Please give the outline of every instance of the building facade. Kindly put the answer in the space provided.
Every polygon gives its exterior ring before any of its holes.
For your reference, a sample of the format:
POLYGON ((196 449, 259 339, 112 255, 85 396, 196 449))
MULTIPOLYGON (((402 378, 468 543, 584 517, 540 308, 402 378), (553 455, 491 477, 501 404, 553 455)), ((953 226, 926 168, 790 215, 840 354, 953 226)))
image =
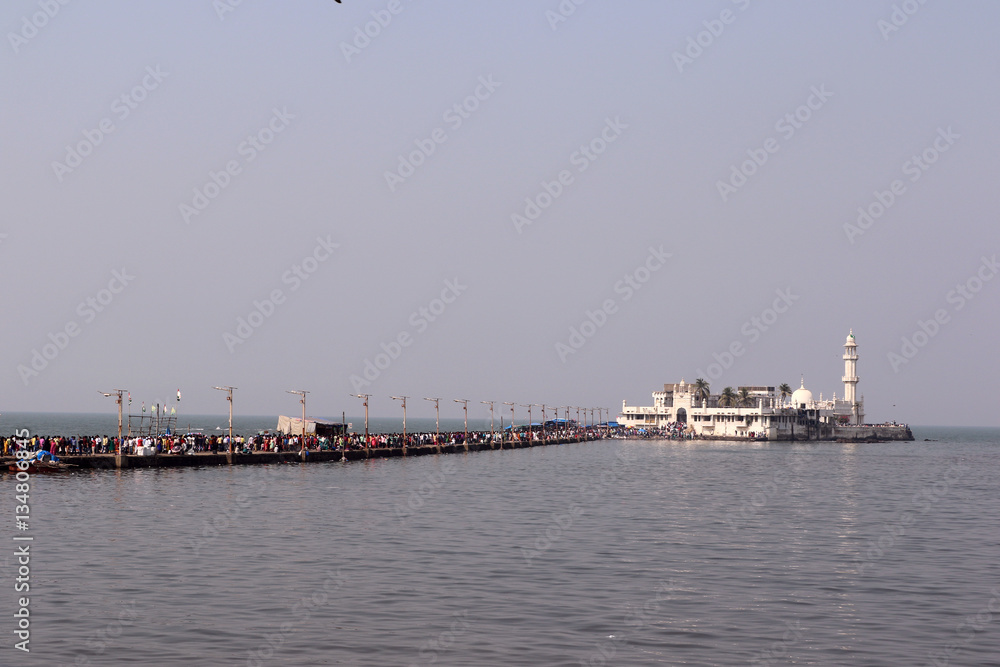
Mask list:
POLYGON ((831 399, 815 399, 811 391, 804 387, 804 377, 798 389, 785 397, 772 386, 763 385, 738 387, 733 396, 709 391, 703 386, 684 382, 664 385, 663 390, 652 392, 653 406, 629 406, 625 401, 617 421, 624 426, 642 428, 656 428, 678 423, 684 425, 684 431, 701 437, 742 438, 749 437, 768 440, 831 439, 839 437, 838 428, 861 425, 864 420, 863 397, 857 398, 857 346, 852 329, 845 344, 844 398, 838 399, 835 393, 831 399))

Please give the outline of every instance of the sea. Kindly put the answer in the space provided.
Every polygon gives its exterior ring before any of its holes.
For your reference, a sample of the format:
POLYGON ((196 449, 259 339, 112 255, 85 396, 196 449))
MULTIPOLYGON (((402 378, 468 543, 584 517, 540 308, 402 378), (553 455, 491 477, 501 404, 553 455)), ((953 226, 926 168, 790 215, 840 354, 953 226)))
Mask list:
MULTIPOLYGON (((3 526, 0 665, 463 665, 1000 665, 1000 428, 912 427, 916 441, 862 444, 638 440, 606 440, 522 449, 336 463, 87 471, 29 478, 27 492, 10 473, 2 475, 3 526), (29 609, 27 653, 15 648, 21 608, 29 609), (26 530, 15 529, 15 506, 30 507, 26 530), (14 549, 30 544, 28 565, 19 564, 14 549)), ((55 433, 103 431, 106 423, 60 423, 67 415, 25 426, 55 433)))

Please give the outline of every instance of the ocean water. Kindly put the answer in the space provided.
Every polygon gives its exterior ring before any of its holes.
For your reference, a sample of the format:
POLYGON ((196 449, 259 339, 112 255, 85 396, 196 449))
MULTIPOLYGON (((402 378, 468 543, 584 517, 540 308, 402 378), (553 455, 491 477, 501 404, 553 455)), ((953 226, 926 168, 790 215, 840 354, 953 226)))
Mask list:
POLYGON ((31 478, 30 534, 30 655, 14 650, 14 479, 3 478, 5 550, 1 553, 2 665, 748 665, 998 665, 1000 653, 1000 429, 913 428, 917 442, 872 444, 603 441, 518 450, 326 464, 84 472, 31 478))

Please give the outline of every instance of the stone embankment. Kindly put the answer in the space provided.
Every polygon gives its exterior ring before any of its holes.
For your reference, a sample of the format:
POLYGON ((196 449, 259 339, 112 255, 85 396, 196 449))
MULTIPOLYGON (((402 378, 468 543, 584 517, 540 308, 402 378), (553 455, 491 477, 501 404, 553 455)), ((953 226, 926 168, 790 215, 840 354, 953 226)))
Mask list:
MULTIPOLYGON (((370 459, 461 453, 492 450, 518 449, 538 446, 567 444, 600 439, 594 435, 578 437, 532 441, 509 441, 490 443, 448 444, 438 446, 432 445, 402 448, 378 448, 342 450, 323 450, 241 453, 197 453, 188 455, 162 454, 150 456, 104 454, 92 455, 70 455, 60 456, 60 461, 81 469, 111 469, 212 466, 219 465, 244 465, 288 463, 309 463, 351 461, 370 459)), ((6 457, 1 460, 5 468, 16 460, 12 457, 6 457)))

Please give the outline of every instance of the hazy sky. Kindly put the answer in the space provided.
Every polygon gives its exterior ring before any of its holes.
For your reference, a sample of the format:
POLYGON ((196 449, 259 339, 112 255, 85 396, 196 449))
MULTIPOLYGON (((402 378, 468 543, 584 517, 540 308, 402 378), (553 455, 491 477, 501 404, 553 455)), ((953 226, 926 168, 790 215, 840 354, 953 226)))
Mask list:
POLYGON ((354 392, 371 393, 372 415, 397 416, 393 395, 410 395, 410 416, 433 416, 425 396, 442 397, 442 416, 462 414, 453 398, 470 398, 470 416, 489 414, 481 400, 620 408, 622 399, 644 405, 663 383, 707 376, 716 392, 726 385, 800 383, 824 397, 843 393, 843 342, 853 326, 868 419, 930 424, 1000 425, 997 390, 1000 287, 998 216, 1000 5, 994 2, 704 2, 509 0, 503 2, 180 0, 165 2, 10 0, 0 7, 4 212, 0 227, 0 267, 4 304, 1 411, 114 411, 97 390, 130 389, 134 402, 170 399, 180 387, 187 413, 225 412, 225 398, 212 385, 236 385, 237 412, 296 415, 299 405, 288 389, 308 389, 310 415, 361 414, 354 392))

